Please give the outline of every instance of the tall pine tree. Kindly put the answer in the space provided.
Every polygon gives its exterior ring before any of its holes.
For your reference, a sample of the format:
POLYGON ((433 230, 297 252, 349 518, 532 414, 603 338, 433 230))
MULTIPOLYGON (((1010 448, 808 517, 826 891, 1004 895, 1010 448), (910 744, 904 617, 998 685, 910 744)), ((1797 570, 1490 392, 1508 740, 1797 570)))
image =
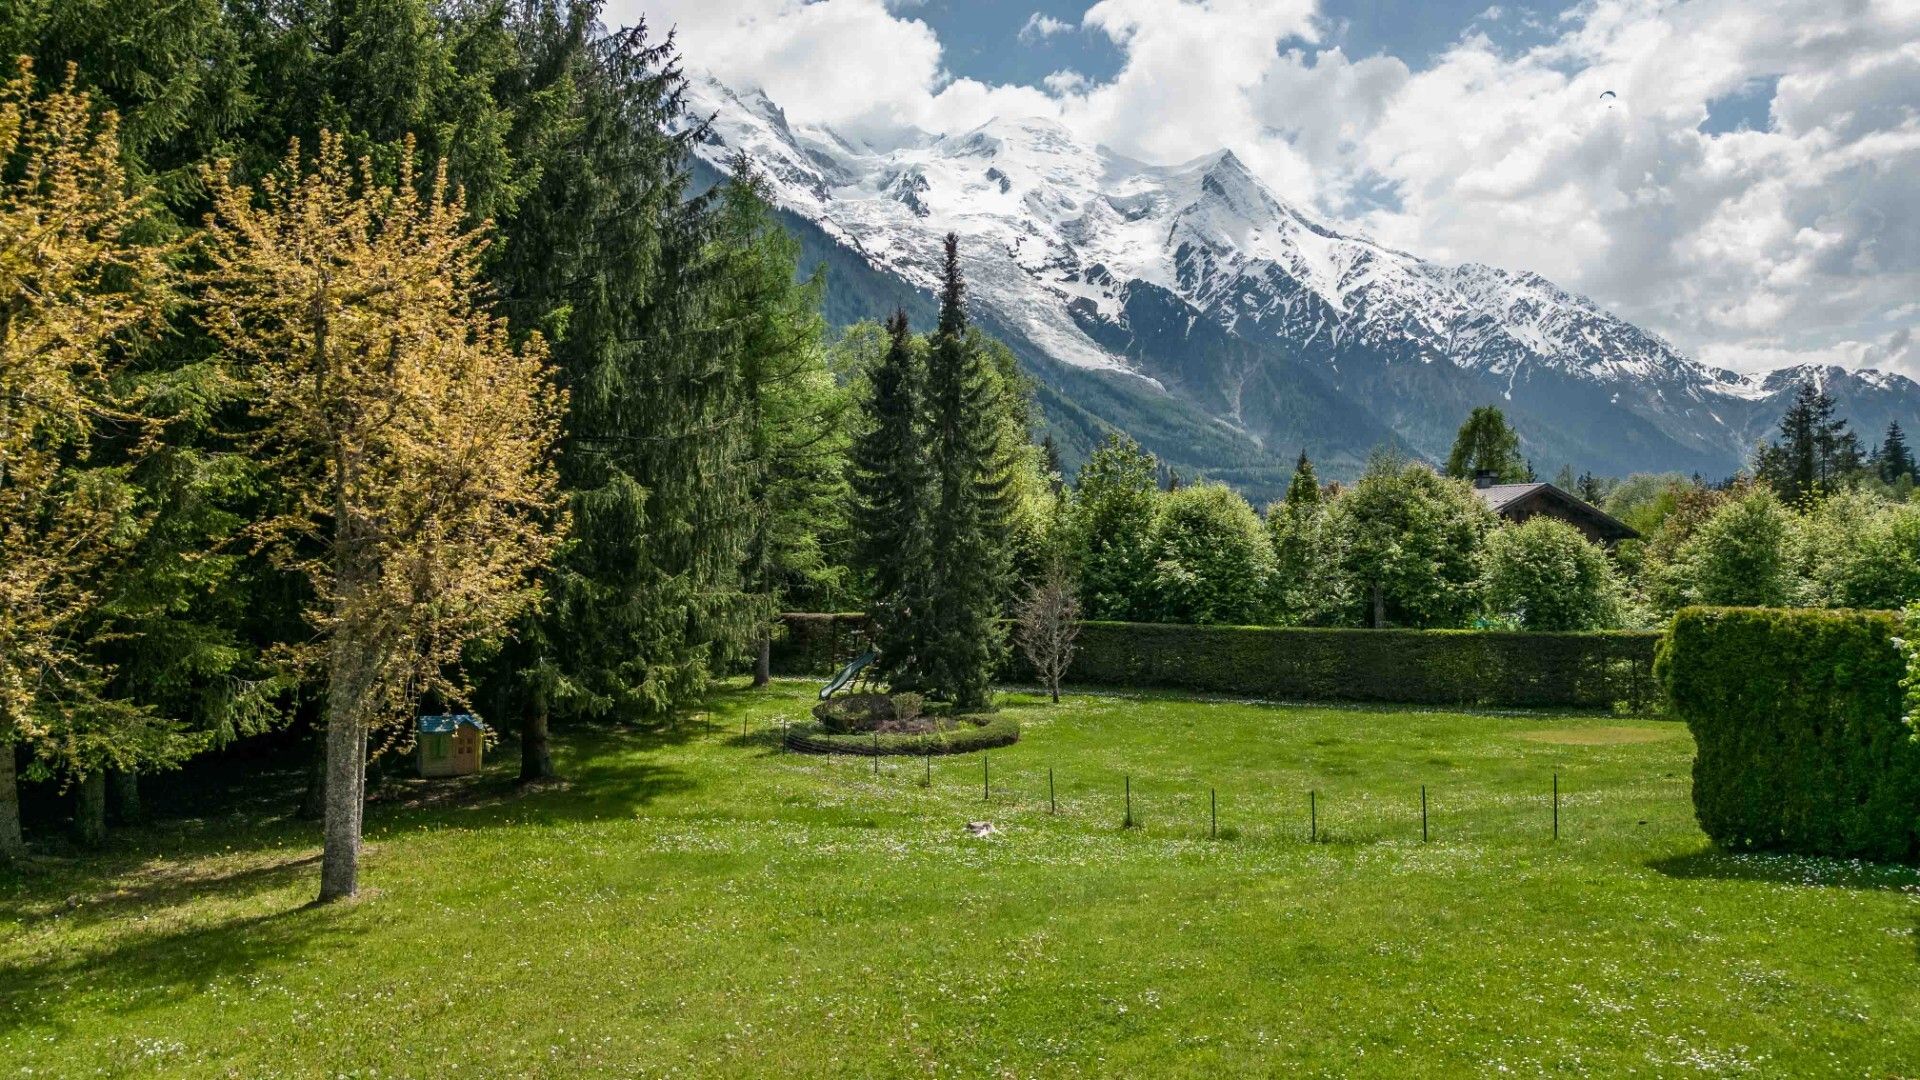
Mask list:
POLYGON ((839 569, 826 556, 825 545, 844 528, 847 394, 829 370, 823 343, 826 324, 820 313, 822 279, 796 280, 799 245, 779 224, 764 196, 764 185, 744 157, 736 159, 720 199, 721 234, 716 242, 727 263, 719 321, 739 337, 741 395, 747 428, 751 523, 744 570, 746 588, 759 604, 754 684, 769 681, 772 616, 792 598, 810 599, 824 593, 838 578, 839 569))
POLYGON ((925 371, 923 359, 910 332, 906 312, 900 309, 887 321, 888 350, 871 376, 871 390, 863 404, 863 424, 851 451, 850 472, 853 495, 854 566, 867 578, 878 674, 896 689, 917 690, 927 687, 928 601, 932 560, 933 487, 925 420, 925 371))
POLYGON ((1301 509, 1317 505, 1322 501, 1322 494, 1313 465, 1304 448, 1300 453, 1296 463, 1296 467, 1285 496, 1286 507, 1301 509))
POLYGON ((596 38, 589 7, 553 5, 523 17, 521 50, 557 84, 563 72, 571 99, 557 146, 545 155, 537 183, 503 225, 508 244, 494 271, 517 327, 547 331, 570 407, 559 461, 561 488, 573 520, 572 540, 547 575, 547 605, 540 616, 523 622, 505 659, 522 716, 524 777, 548 774, 545 746, 550 715, 658 716, 705 690, 715 675, 743 655, 764 609, 743 583, 742 567, 753 525, 748 417, 741 394, 743 326, 728 316, 728 279, 734 268, 714 195, 689 197, 685 162, 703 128, 686 122, 682 79, 670 41, 653 41, 644 24, 596 38))
POLYGON ((1780 439, 1762 447, 1755 459, 1755 474, 1789 504, 1817 498, 1851 482, 1865 464, 1857 436, 1849 430, 1847 421, 1837 415, 1837 401, 1811 378, 1800 385, 1779 426, 1780 439))
POLYGON ((1012 467, 996 421, 1005 391, 990 362, 984 343, 969 331, 964 307, 965 286, 959 262, 957 234, 946 236, 940 322, 928 349, 926 394, 930 457, 937 495, 932 521, 928 637, 925 660, 929 689, 961 708, 980 708, 988 705, 990 675, 1001 650, 1000 610, 1010 561, 1006 541, 1012 467))
POLYGON ((1876 471, 1883 482, 1889 484, 1897 483, 1902 477, 1913 479, 1916 474, 1915 458, 1907 443, 1903 430, 1897 420, 1890 422, 1884 439, 1875 456, 1876 471))

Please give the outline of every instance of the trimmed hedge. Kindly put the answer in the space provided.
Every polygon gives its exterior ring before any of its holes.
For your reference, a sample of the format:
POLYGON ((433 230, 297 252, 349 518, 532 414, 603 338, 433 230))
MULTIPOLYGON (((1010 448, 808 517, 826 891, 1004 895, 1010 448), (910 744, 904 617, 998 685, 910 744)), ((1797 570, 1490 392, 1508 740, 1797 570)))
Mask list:
POLYGON ((802 752, 850 754, 868 756, 904 755, 919 756, 963 753, 1009 745, 1019 740, 1018 722, 1008 715, 994 714, 980 717, 968 715, 955 718, 957 725, 949 730, 915 733, 855 733, 841 734, 830 732, 822 725, 815 723, 788 728, 785 737, 787 747, 802 752))
POLYGON ((1643 632, 1546 633, 1233 627, 1089 622, 1082 627, 1069 677, 1073 684, 1172 688, 1283 699, 1525 707, 1611 708, 1620 702, 1637 711, 1658 704, 1651 668, 1659 634, 1643 632))
POLYGON ((1687 722, 1697 743, 1693 789, 1697 819, 1708 836, 1724 847, 1878 859, 1911 859, 1920 852, 1920 749, 1903 717, 1904 658, 1894 643, 1900 621, 1886 612, 1693 607, 1677 613, 1658 665, 1675 713, 1687 722))
MULTIPOLYGON (((1156 687, 1283 699, 1520 707, 1611 708, 1623 703, 1637 712, 1660 704, 1652 667, 1659 633, 1630 631, 1565 633, 1277 628, 1090 622, 1083 625, 1068 678, 1072 684, 1118 687, 1156 687)), ((775 655, 777 671, 787 674, 826 674, 865 647, 862 615, 786 615, 788 635, 775 655)), ((1031 681, 1033 676, 1017 653, 1002 674, 1013 681, 1031 681)))

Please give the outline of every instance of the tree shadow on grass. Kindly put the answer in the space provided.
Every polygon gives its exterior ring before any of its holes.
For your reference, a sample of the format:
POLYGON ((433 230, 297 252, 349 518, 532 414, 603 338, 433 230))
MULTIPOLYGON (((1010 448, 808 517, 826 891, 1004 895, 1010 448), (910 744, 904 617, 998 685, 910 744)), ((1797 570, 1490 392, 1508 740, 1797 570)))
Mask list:
POLYGON ((317 907, 302 903, 282 910, 150 933, 138 922, 126 922, 126 929, 95 948, 66 942, 56 953, 0 962, 0 1035, 31 1026, 64 1030, 71 1026, 71 997, 76 990, 110 994, 121 1001, 121 1011, 144 1011, 203 993, 214 979, 246 974, 263 966, 294 963, 334 939, 357 932, 345 922, 346 906, 317 907))
POLYGON ((493 766, 474 776, 431 780, 408 778, 387 780, 369 807, 369 824, 403 824, 468 829, 627 818, 661 799, 693 790, 695 782, 678 769, 651 759, 658 751, 696 739, 703 733, 684 724, 678 729, 639 729, 616 725, 574 727, 556 742, 557 778, 524 785, 517 778, 518 744, 503 744, 493 766))
POLYGON ((1794 854, 1729 852, 1708 848, 1691 853, 1654 859, 1645 865, 1664 876, 1684 880, 1743 881, 1769 884, 1864 891, 1908 892, 1920 887, 1920 867, 1794 854))
MULTIPOLYGON (((238 899, 286 887, 303 878, 317 879, 319 852, 248 852, 211 867, 204 859, 153 861, 107 874, 80 874, 67 877, 64 888, 38 888, 0 902, 0 920, 15 920, 29 927, 57 918, 64 929, 75 930, 126 916, 160 913, 170 908, 210 898, 238 899)), ((62 884, 49 879, 47 885, 62 884)))

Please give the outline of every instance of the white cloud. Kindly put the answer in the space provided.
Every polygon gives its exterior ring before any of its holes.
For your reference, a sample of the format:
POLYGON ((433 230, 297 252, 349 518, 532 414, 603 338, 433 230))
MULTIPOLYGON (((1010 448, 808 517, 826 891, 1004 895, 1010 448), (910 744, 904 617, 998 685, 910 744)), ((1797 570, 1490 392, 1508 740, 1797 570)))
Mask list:
MULTIPOLYGON (((935 33, 895 0, 615 0, 606 17, 620 23, 643 11, 657 25, 678 24, 687 60, 734 84, 760 86, 792 116, 872 139, 967 129, 994 115, 1050 115, 1088 139, 1145 160, 1171 162, 1230 148, 1281 194, 1425 256, 1536 270, 1667 336, 1704 359, 1747 369, 1808 360, 1918 368, 1911 305, 1920 287, 1920 4, 1898 0, 1589 0, 1542 25, 1521 8, 1501 12, 1549 36, 1543 44, 1513 52, 1473 29, 1418 70, 1391 56, 1354 57, 1319 42, 1331 20, 1309 0, 1098 0, 1078 23, 1120 51, 1120 70, 1099 84, 1070 69, 1053 72, 1038 87, 990 85, 952 74, 935 33), (1764 129, 1703 134, 1710 102, 1768 85, 1776 87, 1764 129)), ((1034 41, 1073 24, 1034 12, 1020 36, 1034 41)))
POLYGON ((1029 17, 1018 33, 1019 41, 1030 43, 1070 31, 1072 24, 1051 16, 1035 11, 1029 17))
POLYGON ((1053 72, 1043 78, 1042 82, 1048 91, 1059 96, 1084 92, 1091 84, 1090 80, 1080 72, 1070 69, 1061 69, 1053 72))

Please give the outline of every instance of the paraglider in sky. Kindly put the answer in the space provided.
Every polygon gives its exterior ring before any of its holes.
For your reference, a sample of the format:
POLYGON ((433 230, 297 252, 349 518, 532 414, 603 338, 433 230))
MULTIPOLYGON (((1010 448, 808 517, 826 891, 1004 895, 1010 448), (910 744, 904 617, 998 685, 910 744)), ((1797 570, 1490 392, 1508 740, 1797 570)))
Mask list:
POLYGON ((1600 99, 1604 100, 1617 98, 1617 94, 1611 90, 1607 90, 1600 95, 1600 99))

